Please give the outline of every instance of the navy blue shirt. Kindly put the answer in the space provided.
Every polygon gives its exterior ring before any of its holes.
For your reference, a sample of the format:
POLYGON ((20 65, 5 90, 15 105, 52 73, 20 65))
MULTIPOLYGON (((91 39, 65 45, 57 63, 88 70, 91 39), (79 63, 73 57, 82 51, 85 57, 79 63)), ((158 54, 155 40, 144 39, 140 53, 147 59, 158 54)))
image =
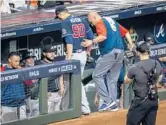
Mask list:
MULTIPOLYGON (((22 82, 17 82, 17 83, 1 84, 1 105, 4 106, 13 107, 17 107, 25 104, 24 100, 25 98, 24 83, 22 82)), ((12 68, 8 68, 6 65, 4 70, 6 71, 9 70, 13 70, 12 68)))
MULTIPOLYGON (((60 79, 61 75, 55 75, 57 76, 48 77, 48 92, 55 92, 59 91, 59 89, 60 79)), ((42 60, 40 60, 37 65, 48 64, 46 61, 42 60)), ((55 63, 54 61, 53 63, 55 63)))
POLYGON ((62 22, 62 37, 66 39, 65 40, 66 44, 72 44, 73 46, 73 50, 84 49, 81 45, 81 42, 83 42, 83 39, 88 39, 92 40, 94 37, 93 33, 88 23, 84 20, 78 17, 69 16, 69 17, 62 22))

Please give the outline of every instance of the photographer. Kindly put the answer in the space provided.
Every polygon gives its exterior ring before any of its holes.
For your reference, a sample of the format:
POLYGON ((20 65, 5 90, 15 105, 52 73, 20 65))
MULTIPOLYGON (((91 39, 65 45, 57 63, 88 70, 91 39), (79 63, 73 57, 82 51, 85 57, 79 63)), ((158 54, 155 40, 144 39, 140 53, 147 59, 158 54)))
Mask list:
POLYGON ((125 77, 125 83, 126 83, 130 84, 133 80, 133 84, 132 85, 135 96, 133 101, 128 112, 127 119, 127 125, 140 125, 141 122, 142 124, 143 125, 155 125, 157 112, 158 108, 158 98, 157 85, 160 81, 162 77, 162 69, 159 63, 155 60, 149 58, 149 46, 146 41, 141 41, 137 43, 136 47, 137 53, 140 59, 140 61, 132 66, 129 70, 125 77))

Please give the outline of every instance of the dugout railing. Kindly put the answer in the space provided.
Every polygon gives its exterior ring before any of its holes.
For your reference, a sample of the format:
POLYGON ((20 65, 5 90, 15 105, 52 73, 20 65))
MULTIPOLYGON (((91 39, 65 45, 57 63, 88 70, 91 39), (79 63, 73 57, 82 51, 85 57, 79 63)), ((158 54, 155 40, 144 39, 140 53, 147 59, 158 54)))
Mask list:
POLYGON ((75 60, 70 60, 72 61, 61 61, 57 63, 35 66, 32 68, 26 68, 19 70, 6 71, 1 73, 1 84, 9 84, 27 80, 40 79, 41 79, 41 81, 39 85, 39 109, 40 115, 26 119, 13 121, 2 123, 2 125, 42 125, 54 122, 61 121, 68 119, 76 118, 81 116, 81 84, 77 83, 81 83, 80 66, 80 62, 75 60), (48 95, 47 94, 47 78, 45 77, 49 77, 57 75, 62 75, 65 74, 70 74, 70 81, 71 79, 70 86, 70 108, 67 110, 63 110, 50 114, 48 114, 48 110, 47 99, 48 95))

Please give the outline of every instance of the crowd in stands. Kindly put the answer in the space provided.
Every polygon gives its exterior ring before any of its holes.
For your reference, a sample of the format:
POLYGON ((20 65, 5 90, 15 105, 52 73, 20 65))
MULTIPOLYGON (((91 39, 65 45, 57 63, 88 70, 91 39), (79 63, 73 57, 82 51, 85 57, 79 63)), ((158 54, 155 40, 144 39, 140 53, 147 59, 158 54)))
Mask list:
POLYGON ((81 3, 88 1, 86 0, 67 0, 61 1, 51 0, 53 1, 47 0, 0 0, 0 10, 2 15, 5 15, 10 14, 14 12, 18 12, 27 10, 31 10, 39 8, 48 7, 53 7, 57 5, 68 4, 72 4, 80 2, 81 3))

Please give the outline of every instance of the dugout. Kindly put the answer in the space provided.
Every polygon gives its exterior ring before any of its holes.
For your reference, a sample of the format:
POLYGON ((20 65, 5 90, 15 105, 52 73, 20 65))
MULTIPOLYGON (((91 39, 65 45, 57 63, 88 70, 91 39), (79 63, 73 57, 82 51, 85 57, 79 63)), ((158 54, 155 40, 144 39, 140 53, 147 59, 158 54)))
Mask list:
MULTIPOLYGON (((57 56, 59 56, 59 60, 64 58, 65 53, 63 41, 61 38, 61 30, 60 21, 56 19, 54 14, 55 10, 54 8, 48 8, 46 9, 34 10, 26 12, 20 12, 10 15, 1 17, 1 57, 2 57, 1 61, 2 65, 7 63, 7 56, 9 52, 13 51, 17 51, 22 52, 27 50, 31 52, 30 53, 35 55, 37 60, 41 59, 41 46, 43 43, 44 39, 48 38, 55 42, 53 43, 55 48, 57 49, 57 56)), ((66 6, 72 14, 78 16, 82 16, 80 17, 86 18, 86 14, 90 11, 96 11, 100 12, 104 16, 110 16, 116 20, 121 24, 128 29, 132 37, 133 41, 138 41, 143 39, 143 35, 147 32, 149 32, 154 35, 155 39, 155 44, 159 44, 166 43, 166 0, 151 0, 143 1, 145 0, 133 1, 123 1, 113 0, 115 1, 94 2, 90 2, 83 4, 71 4, 66 6)), ((91 105, 93 105, 92 97, 94 96, 94 83, 86 85, 89 98, 91 105)), ((92 55, 95 59, 99 56, 99 53, 97 45, 93 46, 92 55)), ((87 65, 85 72, 85 76, 93 70, 93 65, 87 65)), ((95 107, 91 106, 92 110, 95 110, 95 107)), ((165 49, 162 50, 166 53, 165 49)))

